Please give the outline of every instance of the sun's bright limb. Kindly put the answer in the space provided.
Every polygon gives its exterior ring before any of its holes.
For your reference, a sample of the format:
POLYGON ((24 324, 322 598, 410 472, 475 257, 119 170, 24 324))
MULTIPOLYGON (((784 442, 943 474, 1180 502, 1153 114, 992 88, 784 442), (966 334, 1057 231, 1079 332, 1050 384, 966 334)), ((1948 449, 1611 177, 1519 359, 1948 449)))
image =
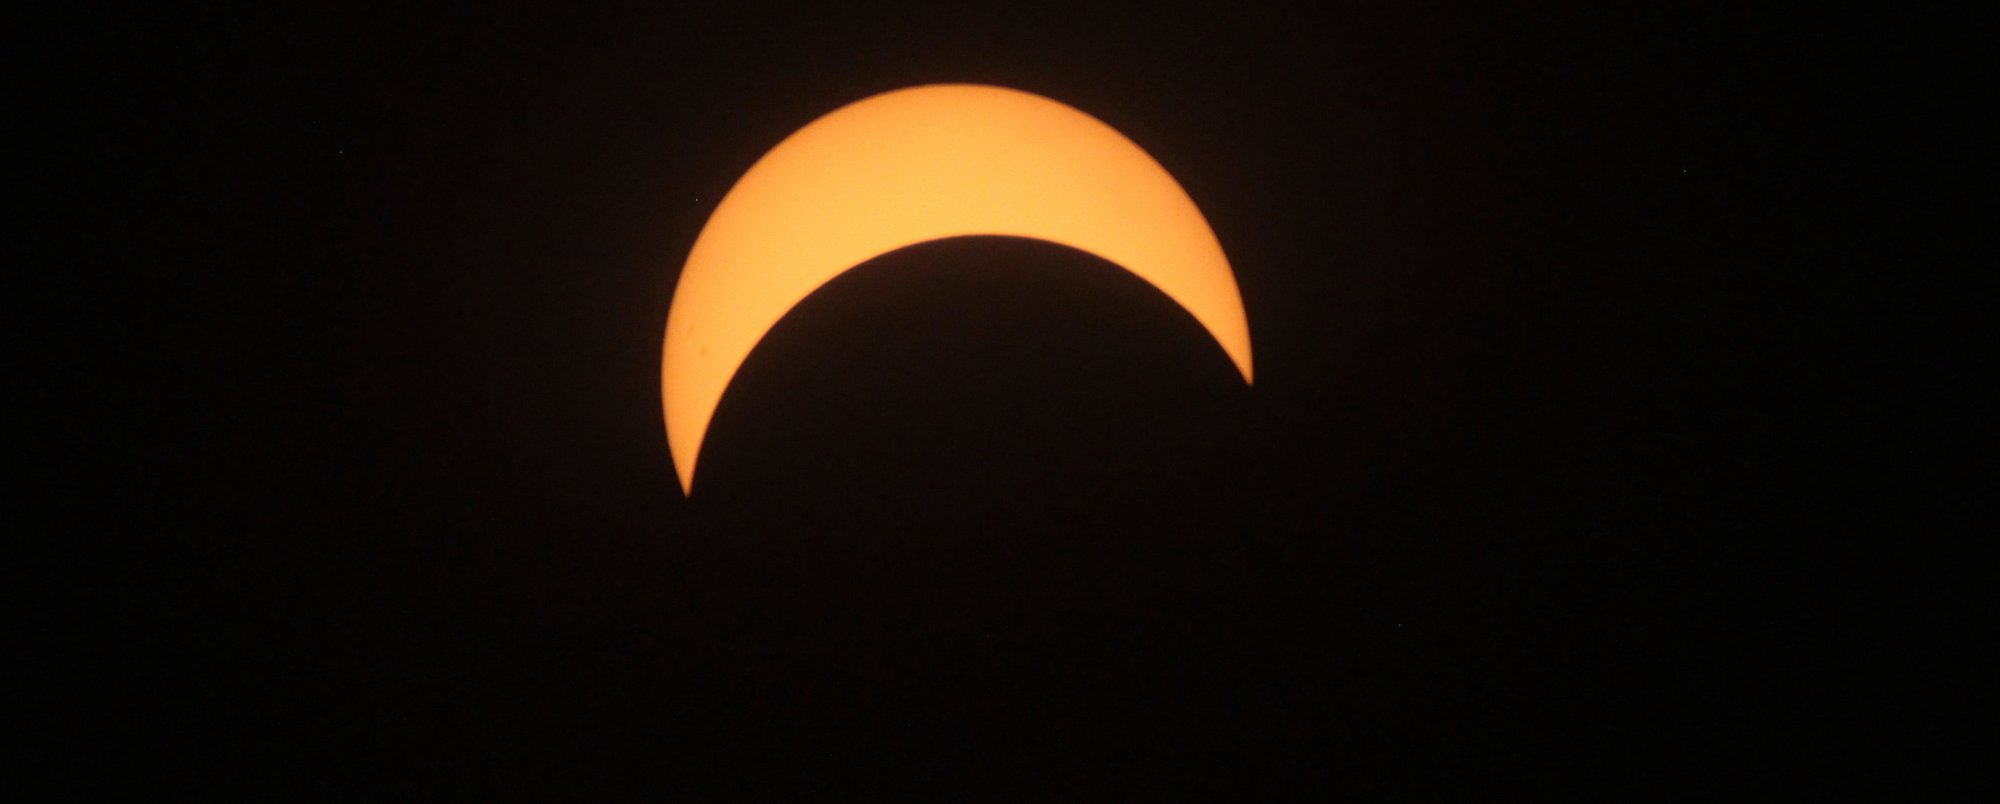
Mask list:
POLYGON ((791 135, 762 157, 723 198, 695 242, 678 282, 668 318, 662 357, 662 398, 669 445, 684 492, 691 492, 697 456, 723 391, 759 340, 798 302, 841 273, 878 255, 920 242, 967 235, 1003 235, 1045 240, 1090 252, 1139 275, 1188 310, 1222 346, 1248 383, 1253 378, 1249 332, 1240 293, 1220 244, 1193 201, 1168 172, 1132 141, 1091 116, 1045 97, 999 87, 957 84, 921 86, 877 95, 835 110, 791 135))

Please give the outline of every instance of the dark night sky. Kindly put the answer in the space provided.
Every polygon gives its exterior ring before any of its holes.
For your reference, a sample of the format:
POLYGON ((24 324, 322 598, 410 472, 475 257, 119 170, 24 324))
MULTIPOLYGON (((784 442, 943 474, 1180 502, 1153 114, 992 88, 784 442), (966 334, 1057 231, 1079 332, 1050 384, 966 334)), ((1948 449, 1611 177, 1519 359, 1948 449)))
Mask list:
POLYGON ((1929 34, 1971 22, 1757 13, 1718 2, 1636 14, 1581 2, 1513 11, 1380 7, 1270 16, 1233 5, 1198 11, 747 10, 697 15, 661 4, 609 9, 109 13, 53 28, 26 47, 30 107, 56 110, 23 169, 46 184, 49 221, 24 233, 65 266, 22 292, 39 309, 23 394, 51 404, 33 454, 59 549, 15 564, 40 599, 29 635, 53 670, 28 695, 44 769, 69 782, 230 798, 648 796, 776 789, 1213 796, 1262 790, 1415 798, 1521 789, 1964 793, 1967 670, 1952 659, 1973 563, 1934 561, 1974 496, 1968 480, 1930 480, 1944 458, 1992 460, 1950 422, 1982 407, 1971 353, 1943 349, 1978 297, 1934 279, 1992 255, 1993 159, 1965 51, 1929 34), (1048 243, 979 237, 923 244, 870 261, 804 302, 757 349, 723 400, 692 501, 678 493, 658 412, 658 346, 678 267, 714 203, 763 151, 819 114, 879 91, 944 80, 1000 84, 1058 98, 1119 128, 1165 165, 1204 210, 1234 264, 1250 318, 1259 382, 1250 389, 1190 316, 1115 265, 1048 243))

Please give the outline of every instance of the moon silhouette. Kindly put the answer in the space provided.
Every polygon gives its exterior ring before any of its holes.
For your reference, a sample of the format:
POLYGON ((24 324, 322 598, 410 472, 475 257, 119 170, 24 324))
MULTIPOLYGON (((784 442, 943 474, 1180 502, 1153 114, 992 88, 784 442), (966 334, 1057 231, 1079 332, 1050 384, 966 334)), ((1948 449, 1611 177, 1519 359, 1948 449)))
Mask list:
POLYGON ((1238 287, 1218 240, 1193 201, 1161 165, 1114 128, 1072 107, 1035 94, 989 85, 945 84, 907 88, 872 96, 832 111, 784 139, 750 168, 720 202, 698 236, 682 269, 668 315, 662 358, 662 401, 669 446, 684 493, 691 494, 696 461, 711 419, 729 382, 757 343, 797 303, 843 272, 881 254, 921 242, 968 235, 1012 236, 1053 242, 1098 255, 1147 281, 1194 315, 1251 383, 1253 377, 1248 326, 1238 287))

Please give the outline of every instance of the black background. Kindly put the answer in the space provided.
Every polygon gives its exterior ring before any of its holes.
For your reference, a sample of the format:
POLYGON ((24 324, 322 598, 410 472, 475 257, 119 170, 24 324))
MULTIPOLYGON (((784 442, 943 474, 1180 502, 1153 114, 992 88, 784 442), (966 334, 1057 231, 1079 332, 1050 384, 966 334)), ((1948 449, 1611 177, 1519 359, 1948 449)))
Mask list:
POLYGON ((668 796, 784 790, 1119 796, 1325 790, 1409 798, 1528 789, 1966 794, 1967 671, 1950 659, 1973 562, 1932 562, 1980 475, 1933 479, 1941 456, 1991 463, 1951 417, 1980 409, 1967 347, 1945 336, 1979 297, 1935 280, 1989 252, 1993 180, 1967 54, 1939 35, 1970 20, 1753 12, 1728 2, 1634 11, 1586 3, 1506 8, 1118 9, 605 8, 100 12, 41 32, 21 53, 37 118, 21 161, 49 221, 23 233, 53 256, 19 293, 34 309, 22 395, 48 405, 29 454, 53 552, 15 564, 37 595, 15 665, 55 668, 26 689, 37 767, 73 784, 227 797, 668 796), (1232 260, 1250 317, 1258 383, 1249 388, 1190 316, 1115 265, 1043 242, 978 237, 923 244, 875 259, 807 299, 754 352, 718 410, 692 500, 677 490, 658 410, 658 346, 678 267, 715 202, 765 149, 822 113, 878 91, 942 81, 1000 84, 1056 98, 1116 126, 1161 161, 1199 203, 1232 260))

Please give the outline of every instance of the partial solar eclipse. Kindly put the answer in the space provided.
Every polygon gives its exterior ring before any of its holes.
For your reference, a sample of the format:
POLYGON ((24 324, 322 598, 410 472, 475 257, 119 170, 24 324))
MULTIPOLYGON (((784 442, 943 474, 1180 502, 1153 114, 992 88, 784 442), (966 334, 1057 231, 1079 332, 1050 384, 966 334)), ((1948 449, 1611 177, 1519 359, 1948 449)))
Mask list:
POLYGON ((680 275, 668 315, 662 358, 662 401, 670 450, 684 492, 690 494, 699 450, 724 390, 757 343, 796 304, 836 276, 876 256, 921 242, 970 235, 1011 236, 1049 241, 1094 254, 1140 276, 1183 307, 1218 341, 1248 383, 1252 380, 1250 337, 1241 295, 1219 242, 1193 201, 1167 171, 1132 141, 1089 115, 1048 98, 1001 87, 949 83, 900 89, 854 102, 819 118, 780 142, 751 167, 720 202, 698 236, 680 275))

